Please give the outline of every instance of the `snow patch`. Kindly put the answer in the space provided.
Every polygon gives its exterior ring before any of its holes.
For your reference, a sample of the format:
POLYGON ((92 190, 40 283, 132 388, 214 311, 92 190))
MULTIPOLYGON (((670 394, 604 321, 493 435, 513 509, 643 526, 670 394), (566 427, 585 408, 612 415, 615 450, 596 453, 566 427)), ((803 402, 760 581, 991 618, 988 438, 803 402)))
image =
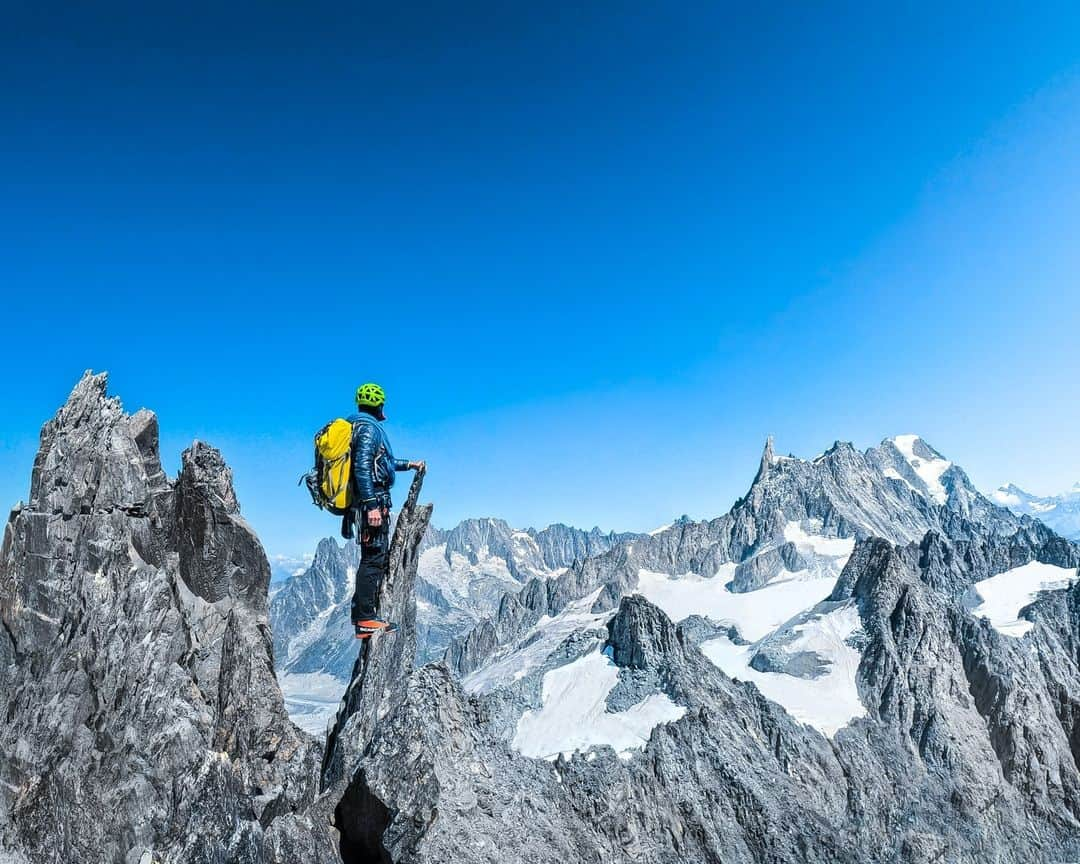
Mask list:
POLYGON ((600 595, 602 588, 598 588, 590 594, 570 604, 558 616, 544 616, 505 653, 496 654, 496 658, 462 679, 462 687, 469 693, 484 693, 519 680, 541 666, 566 637, 579 630, 586 630, 600 627, 615 614, 615 609, 593 614, 591 608, 600 595))
POLYGON ((723 564, 715 576, 706 579, 694 573, 676 577, 643 569, 639 573, 637 592, 660 608, 674 621, 678 622, 693 614, 704 616, 719 624, 736 626, 742 637, 750 641, 761 639, 799 613, 813 606, 830 594, 835 583, 835 576, 801 580, 790 574, 786 580, 774 581, 759 589, 743 593, 733 593, 725 585, 734 576, 735 564, 723 564))
MULTIPOLYGON (((499 598, 503 593, 516 590, 531 577, 550 578, 561 571, 525 564, 519 565, 523 572, 520 581, 511 573, 505 558, 492 554, 486 543, 476 553, 477 563, 472 563, 468 556, 452 550, 448 560, 446 543, 426 549, 421 555, 418 566, 418 576, 437 588, 453 605, 475 608, 482 613, 490 611, 480 603, 482 585, 482 594, 499 598)), ((515 532, 512 539, 519 556, 526 558, 539 556, 539 547, 535 540, 525 532, 515 532)))
POLYGON ((1022 609, 1034 601, 1040 591, 1061 589, 1070 586, 1077 578, 1077 570, 1038 562, 1032 562, 977 582, 974 587, 982 600, 981 604, 972 610, 973 614, 988 619, 995 629, 1007 636, 1019 638, 1033 628, 1033 623, 1018 617, 1022 609))
MULTIPOLYGON (((791 652, 813 651, 829 664, 827 672, 815 679, 804 679, 781 672, 760 672, 748 666, 758 644, 738 645, 725 636, 703 642, 700 650, 728 675, 755 683, 765 696, 782 705, 791 715, 830 736, 865 711, 857 692, 856 675, 862 655, 844 641, 862 626, 857 609, 853 602, 793 627, 797 638, 783 647, 791 652)), ((724 586, 734 573, 735 564, 727 564, 711 580, 692 574, 676 577, 641 569, 637 591, 675 620, 680 621, 692 614, 702 615, 721 625, 735 625, 743 639, 756 644, 805 611, 815 606, 832 592, 836 575, 801 580, 793 573, 787 581, 774 581, 754 591, 734 594, 724 586)), ((823 538, 808 534, 798 523, 789 523, 784 533, 787 540, 813 548, 815 552, 846 561, 854 546, 854 539, 823 538)))
POLYGON ((908 479, 904 477, 894 468, 890 466, 884 469, 883 473, 886 478, 897 480, 902 482, 911 489, 916 492, 920 492, 908 479))
POLYGON ((801 553, 822 557, 842 559, 841 570, 855 547, 855 538, 829 538, 808 533, 798 521, 789 521, 784 528, 784 537, 788 542, 792 542, 801 553))
POLYGON ((1020 497, 1013 493, 1006 487, 1002 487, 993 491, 990 496, 996 503, 1008 507, 1020 506, 1022 502, 1020 497))
POLYGON ((607 654, 596 651, 545 674, 542 683, 542 708, 538 711, 526 710, 518 722, 512 746, 527 757, 552 759, 561 753, 567 756, 576 751, 584 752, 595 746, 611 745, 623 759, 645 745, 653 729, 659 724, 678 720, 687 710, 674 703, 666 694, 654 693, 625 711, 615 713, 607 710, 606 699, 618 680, 618 668, 607 654))
POLYGON ((812 651, 828 663, 828 672, 816 678, 806 679, 779 672, 761 672, 748 665, 756 650, 756 645, 741 646, 734 644, 725 636, 701 643, 700 649, 711 661, 731 677, 753 682, 765 696, 783 706, 796 720, 812 726, 830 737, 853 719, 865 715, 866 711, 859 697, 856 680, 861 654, 845 641, 862 626, 857 606, 852 602, 839 608, 811 619, 792 629, 799 637, 783 647, 790 652, 812 651))

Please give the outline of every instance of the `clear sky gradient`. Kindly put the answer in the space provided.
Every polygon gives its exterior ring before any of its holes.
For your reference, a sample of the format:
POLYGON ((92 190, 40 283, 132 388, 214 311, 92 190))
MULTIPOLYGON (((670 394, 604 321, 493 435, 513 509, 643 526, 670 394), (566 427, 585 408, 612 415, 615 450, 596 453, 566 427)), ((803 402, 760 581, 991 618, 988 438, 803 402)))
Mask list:
POLYGON ((310 462, 311 434, 328 419, 349 412, 355 385, 375 379, 389 390, 389 430, 401 457, 427 459, 437 524, 494 514, 520 526, 557 522, 648 530, 680 514, 718 516, 749 486, 766 434, 775 434, 778 451, 810 457, 841 438, 866 447, 893 433, 918 432, 988 489, 1008 479, 1041 493, 1062 490, 1080 478, 1078 375, 1080 371, 1080 14, 1074 4, 650 4, 578 3, 7 4, 0 43, 0 352, 0 500, 25 498, 38 431, 86 367, 106 371, 126 407, 157 410, 168 470, 194 437, 219 445, 233 466, 243 509, 272 553, 302 554, 337 527, 294 484, 310 462))

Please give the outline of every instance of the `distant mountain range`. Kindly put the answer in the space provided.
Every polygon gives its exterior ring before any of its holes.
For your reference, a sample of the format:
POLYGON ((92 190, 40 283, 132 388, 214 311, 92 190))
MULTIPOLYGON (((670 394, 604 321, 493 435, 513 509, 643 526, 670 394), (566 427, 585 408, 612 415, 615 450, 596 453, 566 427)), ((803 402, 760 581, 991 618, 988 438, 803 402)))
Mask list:
POLYGON ((1068 492, 1055 496, 1044 497, 1031 494, 1011 483, 994 490, 990 497, 997 503, 1008 508, 1018 514, 1032 516, 1050 527, 1063 536, 1073 539, 1080 539, 1080 483, 1076 483, 1068 492))
MULTIPOLYGON (((558 524, 542 529, 515 529, 499 518, 467 519, 449 530, 429 527, 422 542, 417 583, 418 665, 440 657, 452 640, 467 633, 488 616, 495 614, 503 597, 513 593, 533 579, 544 580, 559 575, 571 564, 592 557, 639 535, 587 531, 558 524)), ((293 720, 310 731, 322 732, 351 674, 358 649, 349 617, 355 572, 359 561, 359 546, 327 538, 320 542, 312 560, 272 590, 270 609, 277 669, 293 720)))
MULTIPOLYGON (((811 461, 776 454, 769 440, 750 491, 726 515, 706 522, 682 522, 664 531, 627 542, 544 585, 532 584, 499 604, 499 611, 449 648, 449 660, 469 688, 485 691, 510 684, 523 671, 542 661, 550 642, 566 637, 566 628, 594 627, 619 596, 635 592, 644 595, 677 621, 696 615, 715 622, 714 637, 729 641, 711 643, 728 674, 789 690, 784 680, 754 674, 779 673, 813 682, 799 686, 820 710, 832 710, 841 704, 857 704, 852 678, 844 695, 835 689, 835 656, 803 649, 790 656, 790 647, 804 644, 806 628, 832 610, 817 605, 831 593, 859 540, 877 536, 900 546, 919 541, 929 532, 957 539, 973 536, 976 531, 1012 536, 1020 526, 1020 518, 982 497, 959 468, 915 435, 900 435, 864 453, 841 441, 811 461)), ((847 633, 827 650, 845 654, 847 633)), ((821 721, 824 727, 834 727, 837 717, 821 721)))
MULTIPOLYGON (((417 579, 417 665, 440 658, 447 649, 460 675, 474 672, 473 652, 487 656, 509 640, 521 612, 507 601, 532 584, 531 591, 562 576, 572 564, 625 548, 634 541, 684 530, 696 524, 686 516, 647 534, 590 532, 558 524, 542 530, 513 528, 498 518, 467 519, 450 529, 427 528, 421 548, 417 579)), ((774 464, 794 473, 789 494, 796 499, 821 482, 821 466, 833 466, 825 497, 847 498, 850 520, 836 537, 815 537, 814 520, 785 522, 777 545, 737 565, 733 584, 752 589, 785 580, 781 574, 795 572, 810 592, 816 579, 836 581, 858 534, 875 534, 897 542, 911 540, 942 525, 920 512, 932 504, 981 519, 999 511, 970 484, 964 472, 915 435, 899 435, 858 457, 865 463, 855 470, 844 457, 858 451, 841 443, 810 462, 765 451, 761 471, 774 464), (810 475, 796 466, 816 466, 810 475), (851 473, 836 474, 838 464, 851 473)), ((276 572, 293 569, 272 588, 270 610, 278 672, 292 718, 307 730, 322 733, 352 672, 357 652, 348 613, 359 548, 327 538, 308 559, 271 559, 276 572)), ((1064 495, 1042 499, 1010 484, 993 492, 989 499, 1016 514, 1031 516, 1066 537, 1080 538, 1080 483, 1064 495)), ((742 675, 777 671, 777 644, 787 638, 782 634, 773 636, 770 650, 746 657, 742 675)), ((710 602, 689 593, 675 608, 706 615, 710 602)), ((562 631, 556 628, 534 644, 537 651, 562 631)), ((783 599, 799 605, 801 593, 792 587, 783 599)), ((827 669, 826 660, 803 660, 813 668, 827 669)), ((770 609, 768 614, 795 614, 784 605, 770 609)), ((672 572, 673 562, 664 562, 660 572, 672 572)), ((663 579, 654 588, 663 594, 666 583, 663 579)))

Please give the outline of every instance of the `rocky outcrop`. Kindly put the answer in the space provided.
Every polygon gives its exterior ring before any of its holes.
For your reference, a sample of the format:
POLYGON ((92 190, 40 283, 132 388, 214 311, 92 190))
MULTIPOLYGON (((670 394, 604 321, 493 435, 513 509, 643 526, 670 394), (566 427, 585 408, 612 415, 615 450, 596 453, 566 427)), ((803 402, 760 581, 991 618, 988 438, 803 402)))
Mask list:
MULTIPOLYGON (((1077 765, 1069 746, 1069 727, 1054 713, 1064 693, 1078 694, 1075 658, 1047 644, 1053 628, 1038 626, 1031 643, 1001 635, 984 619, 971 616, 952 588, 958 581, 954 572, 971 566, 944 539, 927 537, 921 545, 898 548, 880 540, 870 541, 852 555, 850 583, 868 636, 859 672, 860 695, 871 716, 836 735, 848 772, 895 783, 888 792, 863 781, 857 800, 858 811, 886 822, 906 818, 912 826, 903 849, 943 860, 1071 860, 1080 848, 1080 826, 1076 811, 1077 765), (1044 680, 1040 666, 1054 668, 1061 675, 1052 686, 1044 680)), ((1076 592, 1062 590, 1058 603, 1076 592)))
POLYGON ((130 416, 106 392, 106 376, 86 374, 42 434, 27 504, 15 508, 6 526, 0 564, 0 742, 0 856, 27 862, 328 862, 337 859, 332 828, 308 812, 318 790, 319 745, 289 723, 275 679, 267 606, 269 565, 257 538, 241 517, 228 468, 217 451, 198 441, 184 453, 179 477, 171 482, 161 469, 156 418, 146 410, 130 416))
MULTIPOLYGON (((334 805, 334 819, 341 836, 341 850, 344 861, 388 860, 379 849, 385 821, 389 818, 385 803, 368 784, 373 771, 370 751, 375 737, 389 733, 387 717, 399 709, 408 696, 407 683, 413 672, 416 647, 416 614, 415 581, 421 544, 430 520, 431 506, 417 504, 424 473, 417 472, 395 524, 389 555, 388 573, 380 589, 379 614, 397 624, 396 632, 375 635, 365 643, 357 659, 334 726, 328 738, 322 773, 323 800, 334 805)), ((422 779, 410 768, 410 783, 401 783, 401 777, 385 779, 397 788, 413 787, 413 781, 422 779)), ((433 714, 429 725, 437 736, 444 718, 433 714)))

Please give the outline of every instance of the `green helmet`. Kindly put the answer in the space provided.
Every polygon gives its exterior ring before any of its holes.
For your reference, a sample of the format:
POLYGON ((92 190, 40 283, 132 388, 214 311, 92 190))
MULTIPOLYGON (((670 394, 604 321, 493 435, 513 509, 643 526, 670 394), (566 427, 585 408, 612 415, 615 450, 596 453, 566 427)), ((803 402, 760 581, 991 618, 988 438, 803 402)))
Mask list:
POLYGON ((356 393, 356 403, 358 407, 366 407, 378 409, 385 405, 385 393, 380 385, 373 383, 366 383, 357 388, 356 393))

